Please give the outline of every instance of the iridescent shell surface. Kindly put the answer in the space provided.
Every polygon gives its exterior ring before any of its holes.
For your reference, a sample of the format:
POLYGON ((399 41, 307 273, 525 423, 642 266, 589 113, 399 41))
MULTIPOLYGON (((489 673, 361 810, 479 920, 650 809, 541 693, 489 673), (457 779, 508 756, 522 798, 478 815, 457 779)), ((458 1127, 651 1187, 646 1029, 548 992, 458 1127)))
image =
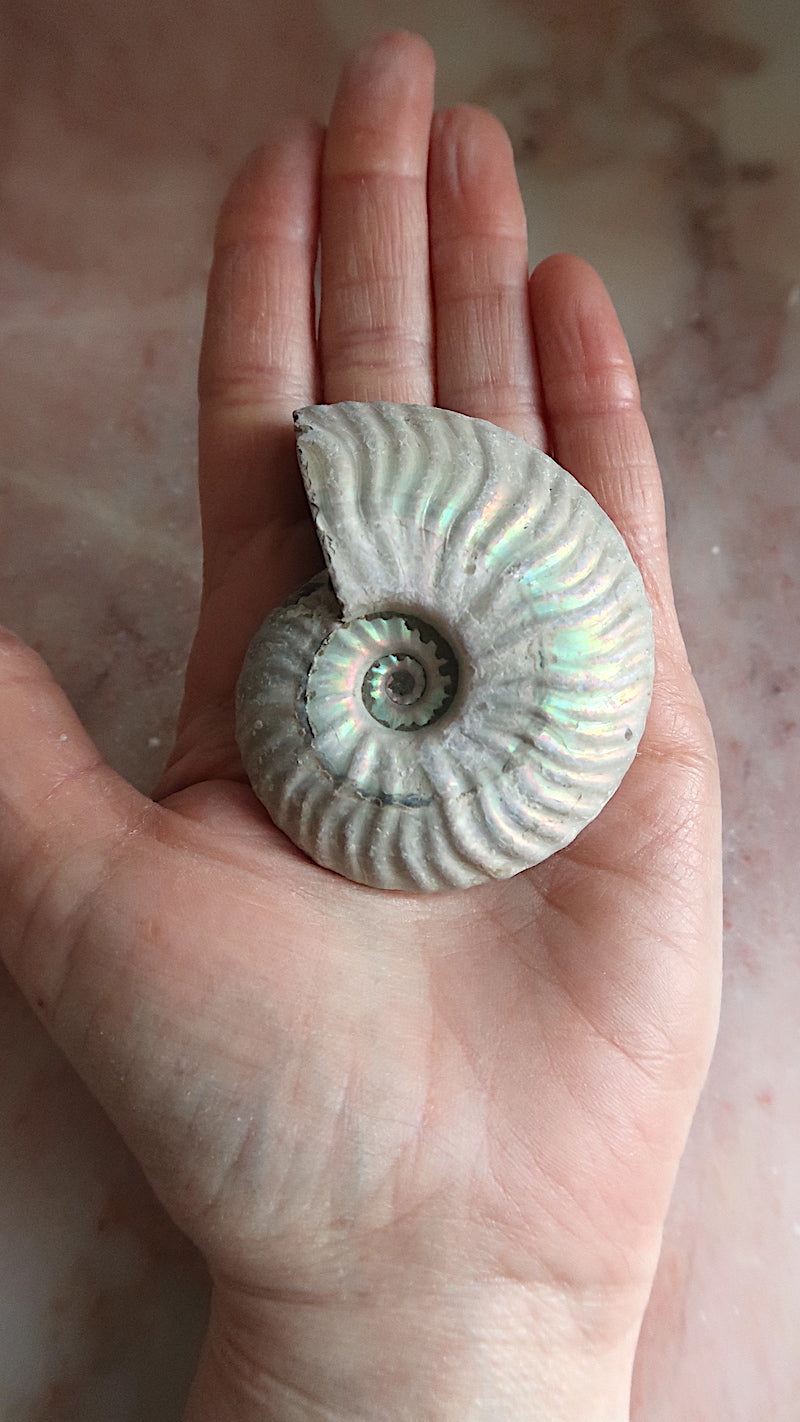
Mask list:
POLYGON ((479 419, 424 406, 350 403, 301 409, 295 416, 299 462, 327 568, 267 618, 249 648, 237 690, 237 737, 250 782, 277 826, 318 863, 364 885, 406 891, 446 890, 512 876, 564 847, 602 810, 633 760, 648 712, 653 676, 652 622, 641 579, 621 536, 590 495, 567 472, 523 440, 479 419))

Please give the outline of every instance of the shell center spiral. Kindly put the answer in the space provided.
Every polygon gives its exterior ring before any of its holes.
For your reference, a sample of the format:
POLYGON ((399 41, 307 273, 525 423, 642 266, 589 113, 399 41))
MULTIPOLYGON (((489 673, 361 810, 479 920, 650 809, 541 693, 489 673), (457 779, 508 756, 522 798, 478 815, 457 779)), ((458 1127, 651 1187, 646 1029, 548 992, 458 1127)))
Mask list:
POLYGON ((365 620, 365 629, 380 645, 380 654, 370 662, 362 681, 361 696, 366 709, 375 720, 393 730, 412 731, 430 725, 441 718, 454 699, 458 679, 456 660, 448 643, 428 624, 411 614, 383 613, 365 620))
POLYGON ((391 653, 376 660, 368 670, 363 689, 365 702, 372 713, 383 720, 382 707, 387 700, 395 708, 411 706, 423 697, 427 687, 427 679, 424 668, 415 658, 404 654, 391 653))

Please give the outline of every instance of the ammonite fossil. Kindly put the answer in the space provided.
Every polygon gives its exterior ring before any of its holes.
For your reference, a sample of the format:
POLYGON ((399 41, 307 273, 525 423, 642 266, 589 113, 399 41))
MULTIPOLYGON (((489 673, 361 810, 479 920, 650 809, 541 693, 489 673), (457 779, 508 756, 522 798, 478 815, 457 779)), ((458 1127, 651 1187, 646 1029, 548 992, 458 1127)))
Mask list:
POLYGON ((300 410, 295 415, 299 463, 327 569, 266 618, 248 650, 237 691, 237 736, 248 777, 275 824, 319 864, 372 887, 410 891, 447 890, 514 875, 566 846, 605 805, 633 760, 645 721, 654 678, 652 621, 640 576, 617 529, 576 479, 520 438, 479 419, 424 406, 349 402, 300 410))

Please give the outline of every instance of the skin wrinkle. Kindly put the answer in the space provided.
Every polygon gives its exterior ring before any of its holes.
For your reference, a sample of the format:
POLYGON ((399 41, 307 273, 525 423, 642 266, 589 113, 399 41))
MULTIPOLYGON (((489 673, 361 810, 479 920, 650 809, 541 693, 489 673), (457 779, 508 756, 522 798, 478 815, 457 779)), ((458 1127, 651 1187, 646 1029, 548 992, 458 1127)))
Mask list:
POLYGON ((322 305, 320 327, 324 346, 343 318, 352 314, 355 319, 372 313, 383 316, 394 311, 398 326, 419 327, 427 338, 430 325, 426 284, 410 280, 403 269, 414 249, 398 220, 398 225, 377 232, 369 223, 370 241, 375 243, 374 249, 360 259, 357 267, 340 272, 335 282, 326 279, 324 264, 322 279, 322 305))
MULTIPOLYGON (((646 1053, 643 1044, 638 1046, 636 1052, 624 1042, 601 1028, 593 1019, 589 1011, 577 999, 571 986, 568 973, 553 979, 553 983, 565 996, 576 1016, 580 1017, 595 1039, 609 1047, 615 1053, 621 1056, 633 1067, 646 1078, 650 1085, 658 1084, 662 1080, 664 1064, 669 1057, 669 1053, 657 1052, 651 1047, 646 1053)), ((655 1035, 657 1030, 655 1023, 650 1023, 650 1034, 655 1035)))
MULTIPOLYGON (((663 926, 657 921, 653 923, 647 890, 640 890, 630 908, 629 916, 643 934, 659 932, 669 942, 673 941, 669 934, 663 934, 663 926)), ((572 908, 569 883, 568 881, 562 893, 554 892, 551 898, 550 908, 557 917, 577 929, 585 932, 591 913, 582 916, 572 908)), ((615 876, 612 869, 600 869, 596 871, 600 881, 592 900, 591 910, 596 914, 599 909, 610 906, 611 893, 619 891, 613 887, 615 876)), ((680 956, 684 957, 689 968, 693 968, 697 952, 687 953, 685 945, 680 956)), ((673 879, 665 875, 665 889, 677 892, 673 879)))
MULTIPOLYGON (((582 854, 579 839, 567 848, 564 855, 564 862, 581 870, 590 866, 595 874, 600 877, 601 882, 611 880, 615 887, 615 892, 619 892, 622 885, 628 893, 634 889, 646 903, 650 896, 650 888, 642 886, 643 875, 640 868, 626 865, 600 863, 592 850, 582 854)), ((649 840, 630 850, 630 858, 639 860, 643 866, 648 854, 652 854, 655 845, 667 838, 666 834, 653 832, 649 840)), ((558 903, 557 897, 551 886, 551 892, 548 897, 548 907, 558 903)), ((586 929, 586 923, 579 925, 586 929)))
MULTIPOLYGON (((542 1198, 542 1192, 537 1190, 537 1209, 549 1213, 555 1229, 567 1231, 574 1245, 580 1248, 585 1233, 600 1233, 608 1250, 604 1263, 606 1277, 594 1284, 579 1280, 569 1271, 553 1271, 552 1284, 573 1299, 577 1311, 588 1292, 596 1291, 601 1295, 619 1294, 630 1304, 630 1294, 638 1294, 646 1282, 646 1269, 636 1257, 639 1252, 638 1241, 629 1241, 622 1249, 617 1238, 620 1202, 615 1195, 606 1197, 599 1182, 595 1183, 589 1201, 602 1207, 599 1211, 582 1202, 579 1191, 586 1186, 580 1174, 574 1190, 542 1167, 541 1172, 545 1191, 557 1197, 558 1207, 548 1208, 542 1198), (609 1217, 605 1224, 601 1217, 607 1213, 609 1217)), ((615 1148, 607 1119, 590 1103, 589 1110, 593 1113, 596 1139, 601 1143, 603 1155, 607 1151, 623 1165, 630 1157, 630 1148, 615 1148)), ((640 1215, 635 1215, 626 1199, 622 1212, 629 1227, 635 1221, 638 1233, 645 1239, 649 1232, 650 1200, 640 1215)), ((586 1105, 582 1094, 565 1078, 560 1084, 567 1097, 581 1110, 586 1105)), ((588 1145, 584 1137, 584 1146, 588 1154, 588 1145)))
MULTIPOLYGON (((295 250, 305 253, 316 235, 317 221, 312 221, 296 226, 294 230, 289 230, 285 223, 273 220, 271 224, 259 225, 247 233, 239 230, 215 239, 214 248, 214 262, 231 263, 233 267, 252 261, 253 255, 261 255, 266 248, 280 257, 295 250)), ((231 226, 235 225, 232 218, 231 226)))
POLYGON ((485 379, 464 380, 459 386, 451 386, 450 399, 454 409, 461 410, 466 406, 479 412, 481 405, 491 410, 492 421, 507 429, 512 423, 522 425, 526 418, 536 414, 533 402, 525 402, 523 398, 524 386, 522 382, 518 383, 489 374, 485 379))
POLYGON ((238 1191, 241 1187, 241 1179, 249 1156, 254 1153, 254 1148, 258 1143, 259 1132, 263 1133, 263 1124, 258 1122, 254 1116, 250 1116, 245 1123, 238 1143, 225 1161, 221 1162, 219 1179, 209 1192, 203 1206, 198 1212, 200 1223, 207 1222, 213 1227, 214 1217, 220 1213, 220 1205, 232 1184, 238 1191))
POLYGON ((627 361, 603 359, 591 359, 587 356, 582 361, 576 362, 574 370, 564 370, 557 382, 548 382, 548 409, 553 417, 577 417, 582 420, 592 418, 596 415, 631 410, 637 414, 641 413, 641 401, 635 376, 627 361), (608 399, 601 398, 608 392, 608 399))
MULTIPOLYGON (((584 402, 581 415, 576 414, 581 401, 579 394, 560 403, 548 400, 548 407, 552 418, 567 418, 575 421, 576 429, 607 420, 609 416, 629 414, 636 420, 639 426, 637 443, 641 443, 645 430, 641 407, 633 393, 627 396, 614 379, 604 381, 598 373, 597 379, 587 386, 587 398, 584 402)), ((644 456, 641 462, 651 466, 653 460, 644 456)))
MULTIPOLYGON (((526 361, 523 351, 517 352, 517 359, 507 360, 507 370, 498 372, 490 367, 487 371, 484 362, 498 349, 513 350, 518 329, 517 315, 510 303, 506 303, 498 293, 490 292, 484 296, 478 295, 471 306, 473 318, 471 322, 477 339, 476 351, 469 372, 484 372, 483 380, 497 379, 505 385, 517 384, 521 392, 525 390, 530 391, 530 381, 526 379, 526 361)), ((466 330, 462 313, 457 313, 456 319, 452 324, 451 339, 456 339, 466 330)), ((529 392, 526 403, 532 403, 529 392)))
MULTIPOLYGON (((528 266, 527 236, 511 230, 505 232, 499 226, 465 234, 461 231, 450 233, 435 229, 431 237, 431 255, 441 268, 440 289, 447 292, 445 301, 470 303, 474 292, 461 290, 461 281, 453 278, 454 257, 463 270, 458 274, 472 281, 478 291, 485 282, 507 287, 522 297, 524 305, 526 287, 519 284, 519 275, 523 272, 527 284, 528 266), (495 274, 505 268, 513 269, 517 277, 505 283, 495 274)), ((442 300, 437 293, 437 302, 442 300)))
POLYGON ((281 350, 270 351, 260 350, 255 343, 248 351, 240 350, 235 359, 228 361, 223 374, 218 374, 206 364, 198 390, 199 400, 204 407, 213 406, 222 411, 244 408, 247 414, 255 415, 265 424, 273 414, 276 423, 284 424, 287 410, 308 403, 308 382, 299 369, 308 332, 297 332, 294 339, 287 339, 281 350), (298 369, 295 378, 287 380, 286 369, 298 369))
POLYGON ((272 1407, 275 1388, 292 1398, 302 1398, 304 1403, 313 1407, 315 1412, 310 1415, 320 1418, 320 1422, 334 1422, 342 1415, 325 1406, 307 1390, 290 1383, 265 1366, 263 1359, 253 1357, 240 1339, 236 1339, 232 1334, 222 1334, 212 1331, 211 1343, 224 1375, 228 1375, 237 1393, 242 1392, 248 1400, 261 1408, 272 1407))
MULTIPOLYGON (((88 885, 56 922, 55 930, 61 945, 58 959, 58 977, 40 989, 37 999, 37 1009, 45 1016, 51 1030, 71 1037, 72 1033, 59 1026, 63 1017, 62 1007, 69 993, 74 969, 74 955, 108 880, 112 877, 115 857, 122 858, 127 854, 131 837, 138 829, 129 829, 117 838, 116 855, 107 846, 107 836, 100 836, 96 847, 105 847, 100 854, 100 870, 95 872, 88 885)), ((54 933, 52 906, 53 899, 59 896, 54 890, 69 881, 73 858, 86 859, 89 847, 85 842, 75 848, 72 858, 54 858, 49 854, 41 855, 41 846, 34 842, 30 858, 35 859, 39 870, 44 863, 48 868, 25 911, 19 933, 18 956, 21 977, 25 977, 29 963, 42 955, 31 951, 30 945, 45 941, 54 933), (41 930, 41 923, 48 923, 47 934, 41 930)), ((150 817, 153 806, 147 806, 142 815, 141 829, 150 817)))
MULTIPOLYGON (((355 197, 362 196, 388 226, 392 208, 410 212, 414 199, 419 210, 425 210, 427 179, 425 171, 417 167, 408 171, 383 167, 375 170, 365 169, 351 172, 325 171, 328 184, 325 201, 330 208, 339 209, 341 199, 333 198, 337 184, 356 189, 355 197)), ((352 195, 344 200, 352 205, 353 199, 352 195)))
POLYGON ((253 359, 249 361, 242 361, 230 375, 218 380, 207 374, 199 397, 207 411, 211 407, 211 417, 215 419, 219 413, 231 412, 242 416, 242 426, 248 425, 255 415, 264 427, 274 420, 275 426, 283 427, 287 409, 299 408, 308 403, 308 385, 299 378, 294 382, 286 381, 280 360, 253 359), (264 390, 271 390, 268 400, 264 395, 264 390))
POLYGON ((423 374, 427 371, 428 344, 412 332, 404 330, 392 330, 391 326, 377 324, 362 328, 349 326, 335 341, 329 341, 327 355, 337 363, 339 378, 351 372, 362 370, 368 373, 373 369, 380 371, 395 370, 401 374, 423 374), (385 341, 390 341, 393 346, 393 357, 378 357, 377 353, 385 348, 385 341))
MULTIPOLYGON (((574 1245, 580 1247, 585 1229, 592 1233, 598 1226, 588 1207, 564 1179, 554 1177, 539 1155, 531 1165, 539 1183, 528 1182, 524 1194, 535 1196, 538 1215, 543 1215, 557 1233, 566 1232, 574 1245)), ((609 1278, 594 1285, 578 1280, 569 1268, 557 1269, 553 1261, 544 1258, 542 1262, 547 1272, 546 1279, 539 1274, 532 1280, 529 1267, 526 1276, 529 1287, 550 1289, 561 1302, 574 1309, 578 1319, 586 1292, 596 1288, 602 1295, 628 1287, 628 1280, 616 1281, 609 1278)), ((518 1169, 516 1156, 512 1154, 507 1140, 497 1140, 494 1147, 496 1156, 504 1155, 513 1172, 518 1169)), ((510 1138, 522 1148, 523 1159, 529 1155, 529 1143, 513 1132, 510 1138)), ((518 1246, 522 1255, 528 1247, 540 1248, 539 1240, 530 1241, 523 1238, 518 1246)), ((614 1266, 617 1270, 624 1261, 619 1256, 619 1247, 607 1239, 614 1254, 614 1266)), ((565 1080, 559 1083, 567 1095, 579 1099, 565 1080)), ((547 1051, 547 1043, 543 1040, 542 1045, 547 1051)))
MULTIPOLYGON (((699 798, 710 771, 716 771, 717 761, 715 756, 698 749, 697 742, 692 743, 691 731, 685 727, 686 715, 672 717, 676 735, 675 749, 671 753, 668 747, 668 737, 661 731, 658 742, 651 733, 645 745, 641 745, 636 757, 651 762, 660 762, 667 771, 674 771, 675 767, 689 773, 690 783, 696 784, 699 793, 693 798, 699 798)), ((665 709, 663 704, 658 709, 663 718, 665 709)))
MULTIPOLYGON (((438 298, 438 309, 440 313, 446 310, 461 313, 477 312, 480 323, 480 312, 493 313, 496 317, 506 315, 513 319, 520 314, 514 308, 518 304, 514 299, 519 294, 519 284, 511 278, 504 281, 494 278, 491 273, 485 273, 479 278, 475 275, 473 289, 468 295, 454 293, 438 298)), ((469 319, 468 315, 458 315, 464 327, 469 319)), ((507 346, 504 344, 498 347, 507 352, 507 346)), ((515 319, 513 324, 518 325, 515 319)))
POLYGON ((285 255, 297 251, 305 252, 315 239, 318 228, 318 212, 316 203, 298 220, 294 208, 288 204, 283 208, 270 208, 256 221, 248 206, 228 213, 216 232, 213 247, 213 260, 240 260, 269 249, 285 255))
MULTIPOLYGON (((61 867, 57 860, 54 864, 48 854, 42 855, 42 845, 34 838, 21 861, 15 867, 13 897, 19 901, 19 921, 15 928, 15 945, 13 953, 7 956, 8 965, 19 981, 24 981, 30 966, 37 955, 32 950, 32 945, 38 945, 42 937, 38 927, 42 904, 47 902, 50 885, 57 877, 61 867), (39 882, 32 894, 28 885, 28 878, 39 878, 39 882), (37 874, 31 874, 31 865, 35 866, 37 874), (42 876, 43 865, 46 871, 42 876)), ((38 1010, 47 1022, 52 1021, 60 995, 61 984, 57 984, 54 992, 50 983, 39 977, 37 981, 36 1002, 38 1010)))
POLYGON ((42 810, 48 802, 53 800, 59 795, 69 790, 77 780, 90 779, 96 776, 100 781, 108 779, 108 768, 103 758, 97 752, 87 764, 76 766, 65 772, 54 780, 43 797, 33 808, 35 813, 42 810))
MULTIPOLYGON (((678 1078, 668 1081, 664 1074, 664 1067, 669 1064, 670 1052, 663 1047, 657 1053, 653 1044, 656 1039, 670 1048, 674 1059, 679 1057, 678 1049, 682 1042, 687 1043, 686 1060, 690 1059, 692 1011, 685 1013, 682 1007, 667 1016, 653 1012, 648 1027, 648 1043, 643 1041, 629 1049, 632 1065, 635 1061, 652 1082, 679 1092, 681 1088, 678 1078), (651 1070, 654 1063, 661 1065, 661 1072, 651 1070), (688 1033, 687 1037, 680 1031, 684 1024, 688 1033)), ((615 999, 617 1009, 626 1008, 621 1023, 624 1034, 630 1035, 630 1022, 640 1015, 638 1009, 639 998, 635 981, 630 978, 621 984, 615 999)), ((572 974, 569 968, 561 971, 556 963, 541 967, 541 974, 544 980, 565 991, 569 1001, 573 1003, 574 991, 571 985, 572 974)), ((694 963, 686 957, 685 948, 681 955, 687 963, 689 973, 693 975, 694 963)), ((582 1015, 586 1012, 575 999, 575 1011, 582 1015)), ((616 1045, 616 1038, 609 1037, 609 1043, 616 1045)))

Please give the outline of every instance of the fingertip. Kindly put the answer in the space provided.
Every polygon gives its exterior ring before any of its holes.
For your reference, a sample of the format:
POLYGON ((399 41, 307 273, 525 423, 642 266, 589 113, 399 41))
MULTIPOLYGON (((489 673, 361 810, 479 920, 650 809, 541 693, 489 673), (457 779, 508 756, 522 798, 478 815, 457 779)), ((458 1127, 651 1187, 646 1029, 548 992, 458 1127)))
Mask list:
POLYGON ((0 679, 2 675, 2 668, 4 660, 9 656, 21 650, 30 651, 31 655, 35 655, 23 640, 11 629, 4 624, 0 624, 0 679))
POLYGON ((360 83, 369 78, 378 85, 384 79, 392 79, 400 69, 406 69, 418 75, 421 81, 433 81, 435 70, 435 56, 431 45, 418 33, 398 28, 383 31, 365 38, 349 55, 343 67, 342 80, 344 84, 356 80, 360 83))
POLYGON ((539 309, 545 317, 551 309, 568 313, 571 319, 592 315, 601 317, 603 328, 610 322, 627 347, 610 294, 596 269, 582 257, 569 253, 558 253, 541 260, 531 273, 529 285, 534 316, 539 309))
POLYGON ((501 120, 489 110, 479 105, 461 103, 437 111, 432 122, 432 133, 438 138, 456 143, 466 149, 473 148, 478 156, 486 149, 491 147, 513 159, 512 145, 507 131, 501 120))
POLYGON ((433 105, 435 63, 432 49, 420 36, 402 31, 391 31, 366 42, 345 62, 335 98, 325 144, 324 169, 329 178, 388 173, 395 175, 416 175, 420 149, 427 153, 433 105))
POLYGON ((532 322, 548 412, 552 420, 607 415, 641 407, 638 382, 630 350, 609 292, 594 266, 576 255, 561 253, 542 260, 530 275, 529 288, 532 322))
POLYGON ((466 217, 474 228, 477 217, 498 236, 510 224, 516 237, 525 227, 525 213, 518 184, 511 141, 502 122, 489 111, 481 107, 463 104, 439 111, 434 117, 431 129, 429 184, 432 203, 443 197, 449 206, 451 225, 459 225, 466 217))
POLYGON ((293 117, 253 148, 233 177, 223 200, 215 230, 215 248, 252 236, 255 229, 259 235, 277 208, 294 211, 301 217, 308 211, 308 202, 295 200, 310 189, 316 192, 325 130, 312 116, 299 115, 293 117))
POLYGON ((551 254, 538 263, 531 275, 531 285, 535 290, 550 291, 554 289, 558 291, 571 288, 593 290, 598 294, 603 293, 610 300, 605 285, 596 269, 584 258, 568 252, 551 254))

